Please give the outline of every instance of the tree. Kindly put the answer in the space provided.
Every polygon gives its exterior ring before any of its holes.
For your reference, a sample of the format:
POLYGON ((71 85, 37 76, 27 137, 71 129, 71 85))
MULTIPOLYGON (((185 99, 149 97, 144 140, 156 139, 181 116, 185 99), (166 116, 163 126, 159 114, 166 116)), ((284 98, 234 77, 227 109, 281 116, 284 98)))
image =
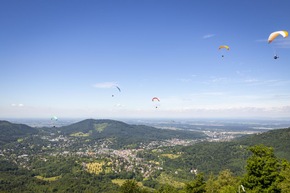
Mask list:
POLYGON ((207 193, 231 193, 236 191, 238 186, 238 180, 237 178, 233 176, 232 172, 228 169, 221 171, 217 177, 217 178, 212 174, 211 173, 206 183, 206 187, 205 188, 207 193))
POLYGON ((276 185, 281 181, 280 172, 281 168, 281 164, 274 154, 273 148, 262 145, 258 145, 248 148, 253 154, 247 161, 246 169, 247 171, 242 181, 242 183, 247 190, 252 190, 252 192, 266 193, 280 193, 281 189, 276 185))
POLYGON ((188 193, 204 193, 206 192, 205 188, 206 184, 204 178, 203 173, 199 173, 198 175, 197 173, 196 179, 193 181, 187 184, 186 183, 185 192, 188 193))
POLYGON ((279 184, 278 187, 281 188, 281 193, 289 193, 290 191, 290 163, 288 161, 284 160, 283 160, 282 164, 283 168, 281 172, 280 171, 281 178, 282 176, 282 180, 279 184))
POLYGON ((166 184, 164 185, 163 185, 159 188, 153 193, 176 193, 179 191, 177 189, 170 185, 166 184))
POLYGON ((207 193, 214 193, 216 192, 215 181, 216 179, 213 173, 210 173, 210 174, 206 182, 206 184, 205 189, 207 193))
POLYGON ((215 186, 217 191, 215 192, 224 193, 228 193, 234 192, 237 188, 238 187, 237 180, 233 175, 231 171, 227 169, 220 172, 216 181, 215 182, 215 186))
POLYGON ((149 193, 144 189, 140 188, 135 180, 126 180, 123 185, 122 185, 120 189, 121 189, 120 193, 149 193))

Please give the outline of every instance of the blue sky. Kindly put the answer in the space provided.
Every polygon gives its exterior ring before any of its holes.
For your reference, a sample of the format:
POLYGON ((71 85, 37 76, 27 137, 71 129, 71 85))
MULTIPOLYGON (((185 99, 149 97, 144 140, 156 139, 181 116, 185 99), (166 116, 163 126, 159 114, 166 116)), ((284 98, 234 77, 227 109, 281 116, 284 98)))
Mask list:
POLYGON ((206 0, 200 1, 182 0, 27 0, 0 0, 0 65, 1 69, 0 84, 1 91, 0 100, 0 118, 44 118, 52 116, 82 118, 196 118, 213 118, 290 117, 290 38, 278 37, 272 44, 267 43, 268 36, 274 31, 285 30, 290 31, 290 2, 286 0, 246 0, 242 1, 230 0, 206 0), (219 45, 228 45, 230 50, 218 50, 219 45), (152 102, 151 98, 159 96, 160 102, 152 102), (273 60, 274 53, 279 55, 279 59, 273 60), (116 86, 122 88, 120 93, 116 86))

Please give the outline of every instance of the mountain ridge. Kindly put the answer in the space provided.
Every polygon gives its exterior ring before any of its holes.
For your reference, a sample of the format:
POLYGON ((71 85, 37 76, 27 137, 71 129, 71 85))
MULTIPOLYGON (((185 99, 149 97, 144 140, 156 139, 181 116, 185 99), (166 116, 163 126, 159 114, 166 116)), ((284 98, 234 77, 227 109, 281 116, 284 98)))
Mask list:
POLYGON ((35 134, 39 133, 37 129, 24 124, 20 124, 12 123, 8 121, 0 120, 0 145, 4 145, 4 144, 12 142, 17 140, 20 138, 25 137, 29 135, 35 134))
POLYGON ((115 139, 118 145, 117 146, 123 145, 127 145, 146 142, 161 140, 166 140, 174 138, 183 139, 203 139, 207 136, 201 132, 187 131, 183 130, 179 130, 159 129, 154 127, 143 125, 133 125, 122 122, 109 119, 85 119, 85 120, 66 126, 60 127, 58 128, 61 133, 65 135, 75 136, 84 136, 96 140, 108 138, 115 139))

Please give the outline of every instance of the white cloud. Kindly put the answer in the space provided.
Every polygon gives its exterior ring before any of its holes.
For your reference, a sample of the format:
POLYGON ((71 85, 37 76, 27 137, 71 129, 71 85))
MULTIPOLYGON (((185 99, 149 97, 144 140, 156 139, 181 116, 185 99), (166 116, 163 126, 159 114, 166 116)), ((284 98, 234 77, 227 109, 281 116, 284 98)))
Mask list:
POLYGON ((178 80, 182 82, 192 82, 195 77, 196 77, 198 76, 194 74, 192 75, 188 78, 189 77, 185 78, 179 78, 178 80))
POLYGON ((250 79, 246 79, 242 81, 245 83, 259 83, 260 81, 260 83, 262 82, 257 79, 253 78, 250 79))
POLYGON ((235 117, 235 118, 239 117, 240 118, 245 117, 249 118, 250 117, 289 117, 290 115, 290 106, 274 106, 270 107, 250 106, 229 106, 227 107, 207 107, 199 108, 189 107, 185 107, 182 109, 176 110, 178 109, 171 111, 176 115, 183 115, 181 116, 190 115, 196 117, 225 117, 230 118, 235 117))
POLYGON ((20 103, 21 104, 16 104, 14 103, 10 105, 13 107, 23 107, 24 105, 20 103))
MULTIPOLYGON (((274 41, 270 43, 272 47, 279 48, 290 48, 290 39, 288 38, 278 38, 280 39, 275 39, 274 41)), ((259 39, 257 40, 256 41, 256 42, 263 43, 268 43, 268 40, 266 39, 259 39)))
POLYGON ((202 84, 222 84, 233 83, 234 80, 230 78, 224 77, 217 77, 214 76, 206 78, 204 81, 201 81, 202 84))
POLYGON ((192 94, 192 96, 206 97, 209 96, 222 96, 227 94, 223 92, 202 92, 200 93, 192 94))
POLYGON ((224 82, 228 81, 228 78, 222 77, 215 77, 214 79, 213 77, 211 81, 214 83, 219 82, 224 82))
POLYGON ((119 85, 115 82, 100 82, 102 83, 97 83, 93 85, 95 88, 110 88, 118 86, 119 85))
POLYGON ((121 108, 126 106, 124 105, 119 103, 114 105, 114 106, 118 108, 121 108))
POLYGON ((256 85, 273 86, 282 86, 289 85, 290 81, 288 80, 271 79, 267 80, 259 80, 255 78, 248 78, 250 79, 245 79, 240 82, 243 83, 250 85, 256 86, 256 85))
POLYGON ((207 34, 205 35, 201 38, 206 39, 211 38, 215 36, 215 34, 207 34))
POLYGON ((276 40, 271 43, 277 48, 282 48, 289 49, 290 47, 290 39, 286 38, 288 39, 274 39, 276 40))
POLYGON ((191 82, 192 80, 188 78, 180 78, 179 80, 182 82, 191 82))
MULTIPOLYGON (((0 117, 17 118, 28 118, 35 117, 44 118, 51 117, 52 113, 63 117, 76 118, 123 118, 130 117, 134 118, 155 117, 190 118, 197 117, 212 118, 225 117, 229 118, 258 117, 290 117, 290 105, 266 105, 260 104, 250 105, 252 104, 244 105, 239 104, 217 105, 193 105, 170 107, 165 103, 156 109, 154 105, 147 108, 117 108, 119 104, 113 108, 55 108, 31 107, 27 107, 19 109, 6 107, 0 109, 0 117)), ((119 106, 123 107, 125 106, 121 105, 119 106)))

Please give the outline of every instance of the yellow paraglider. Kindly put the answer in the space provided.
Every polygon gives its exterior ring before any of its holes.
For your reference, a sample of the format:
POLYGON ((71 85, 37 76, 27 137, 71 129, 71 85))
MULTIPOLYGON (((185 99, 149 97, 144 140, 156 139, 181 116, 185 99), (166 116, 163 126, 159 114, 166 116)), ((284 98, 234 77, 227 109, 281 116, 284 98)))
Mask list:
MULTIPOLYGON (((281 31, 276 31, 270 34, 268 38, 268 43, 270 43, 276 39, 277 37, 281 35, 284 38, 288 37, 288 31, 283 30, 281 31)), ((276 50, 275 52, 274 59, 278 59, 280 57, 276 54, 276 50)))
POLYGON ((268 38, 268 43, 271 43, 274 39, 280 35, 284 37, 284 38, 288 37, 288 32, 284 30, 282 31, 277 31, 270 34, 268 38))
MULTIPOLYGON (((230 49, 229 46, 225 45, 221 45, 220 47, 219 45, 219 50, 224 49, 229 50, 230 49)), ((224 55, 221 56, 224 57, 224 55)))
POLYGON ((219 45, 219 50, 223 48, 224 48, 228 50, 230 49, 229 46, 225 45, 221 45, 220 47, 219 45))

